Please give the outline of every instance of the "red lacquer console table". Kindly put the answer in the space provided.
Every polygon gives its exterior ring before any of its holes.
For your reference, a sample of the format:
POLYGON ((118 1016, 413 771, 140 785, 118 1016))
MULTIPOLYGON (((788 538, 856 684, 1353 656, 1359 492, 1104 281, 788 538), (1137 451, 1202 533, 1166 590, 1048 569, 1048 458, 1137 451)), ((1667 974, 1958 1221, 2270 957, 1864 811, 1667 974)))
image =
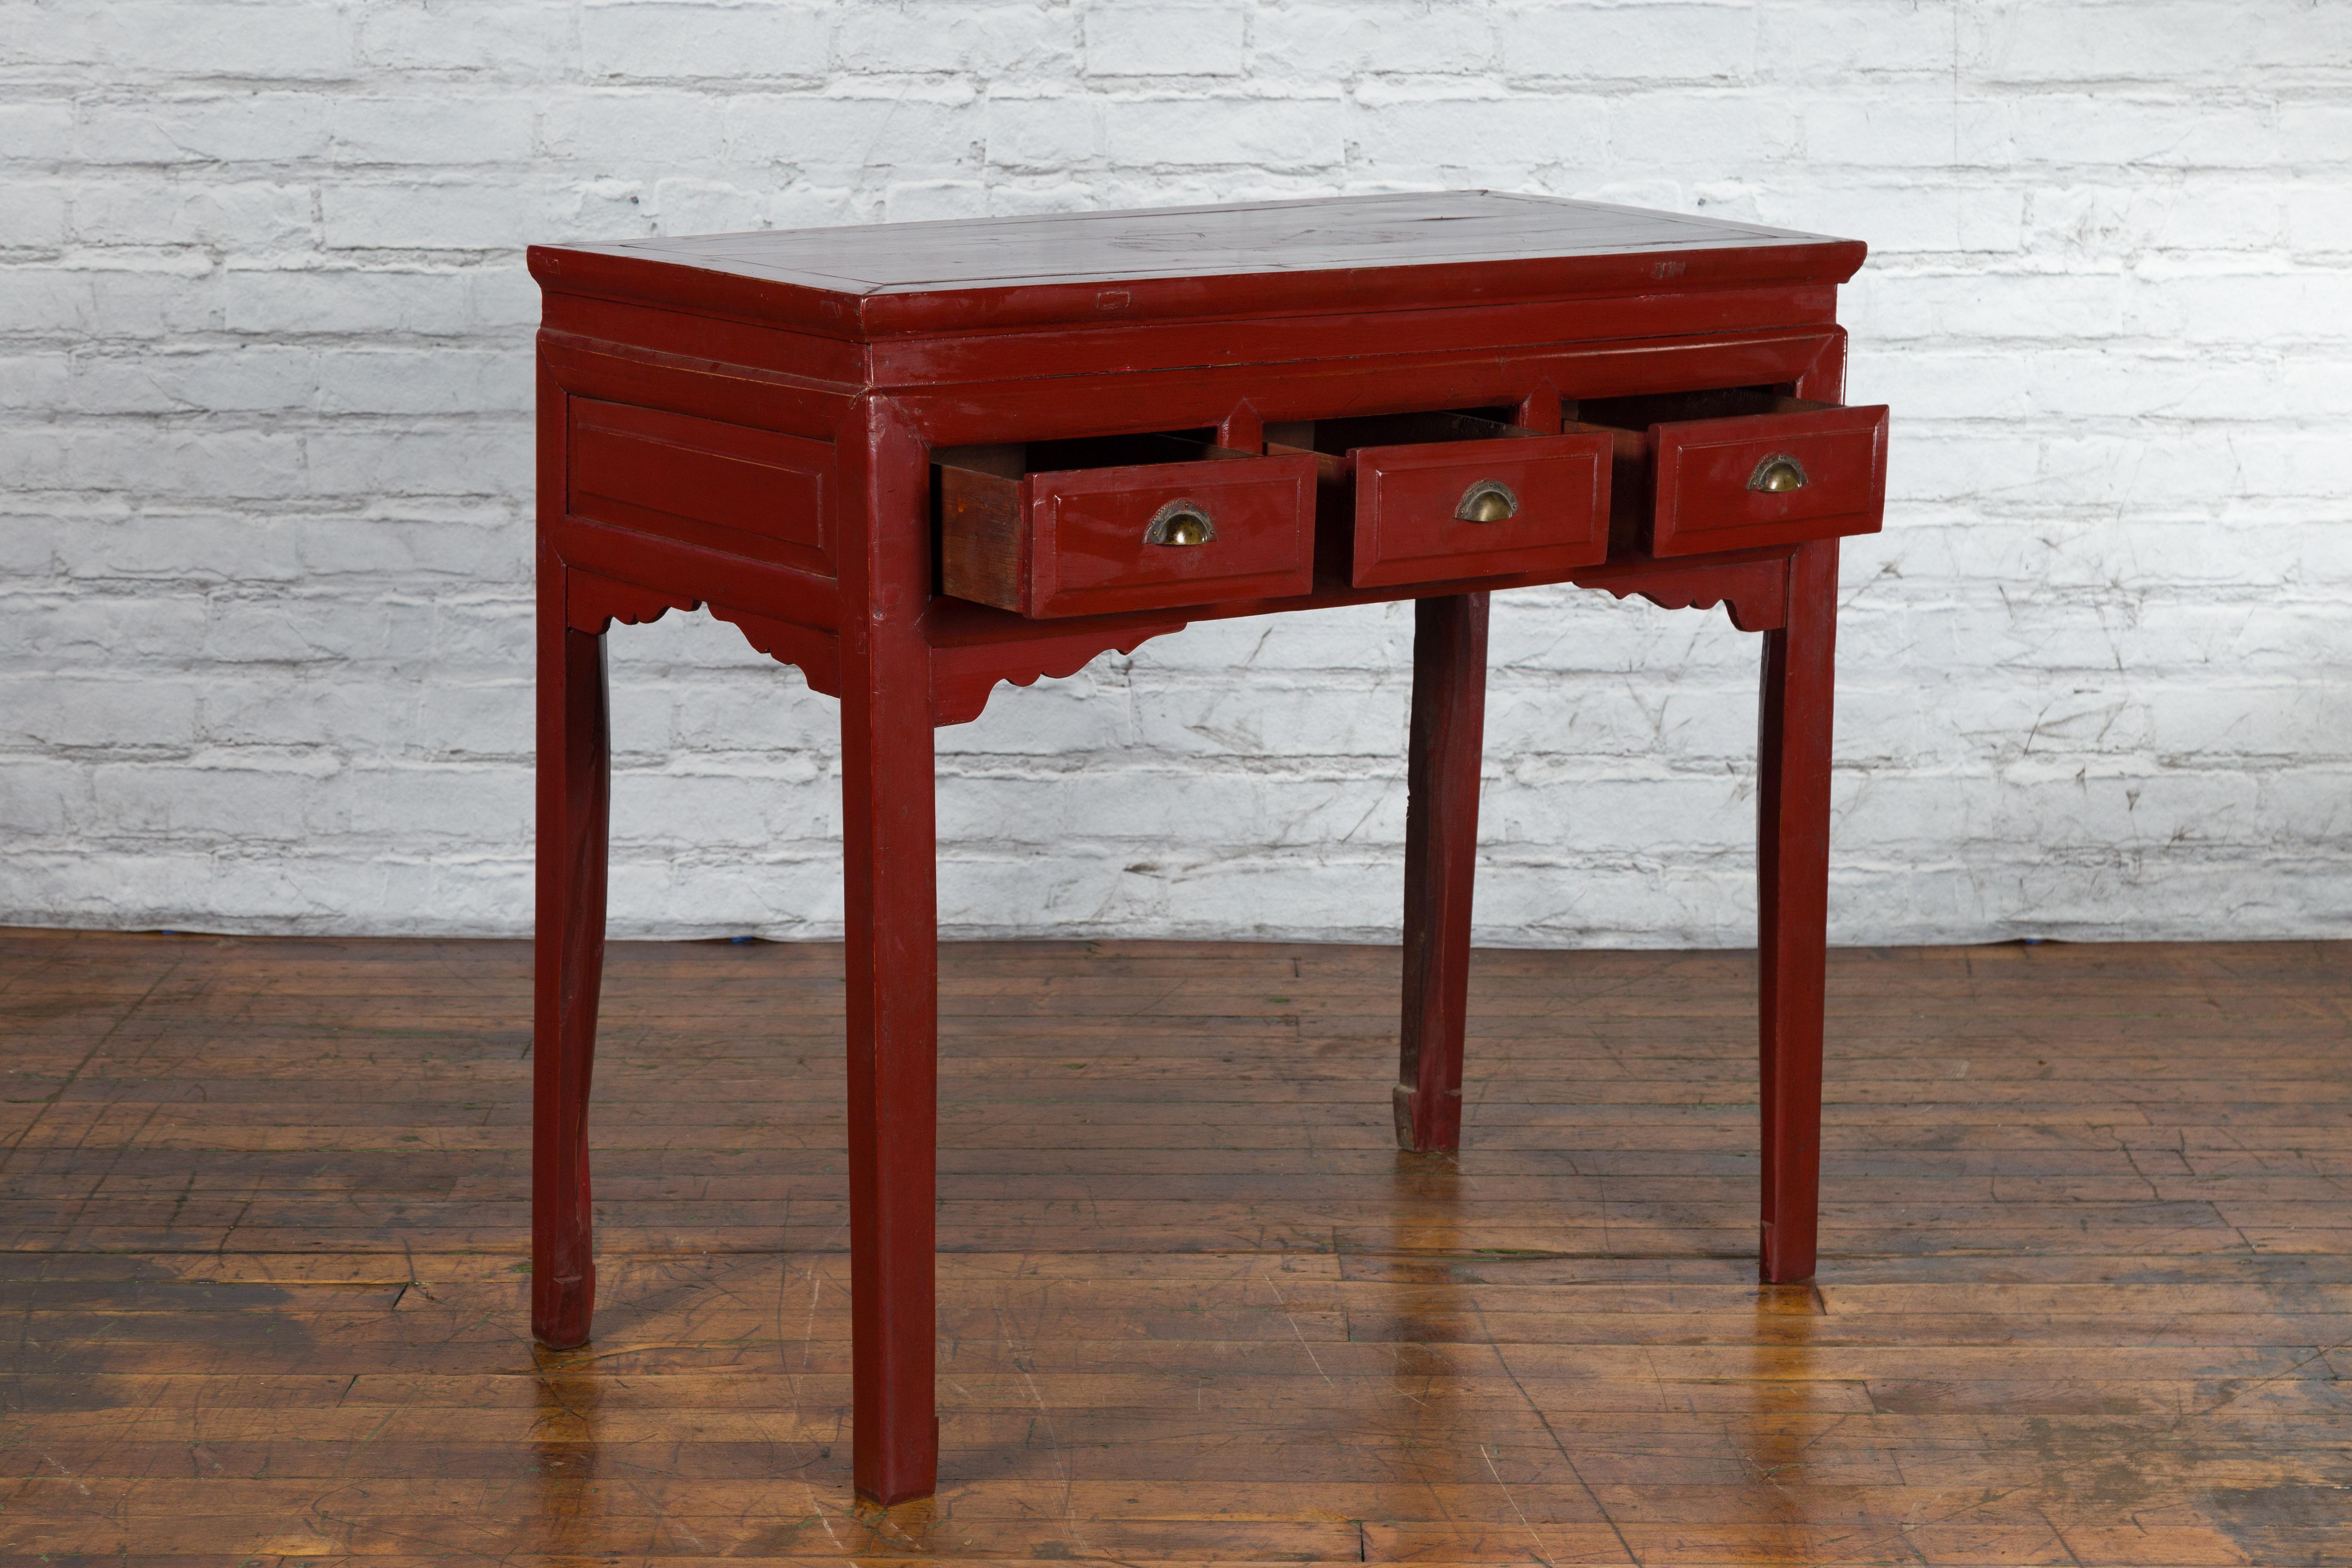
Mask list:
POLYGON ((594 1296, 585 1131, 604 928, 609 756, 603 634, 701 604, 840 703, 843 744, 856 1487, 886 1504, 933 1489, 936 958, 933 728, 975 719, 999 682, 1026 684, 1202 620, 1405 598, 1416 602, 1397 1136, 1413 1150, 1457 1143, 1489 592, 1561 582, 1728 616, 1763 638, 1759 834, 1763 1277, 1796 1281, 1814 1268, 1837 538, 1880 526, 1887 411, 1840 405, 1844 352, 1833 296, 1864 256, 1859 243, 1668 214, 1528 196, 1451 193, 749 234, 530 250, 545 304, 539 350, 539 740, 532 1325, 552 1347, 586 1340, 594 1296))

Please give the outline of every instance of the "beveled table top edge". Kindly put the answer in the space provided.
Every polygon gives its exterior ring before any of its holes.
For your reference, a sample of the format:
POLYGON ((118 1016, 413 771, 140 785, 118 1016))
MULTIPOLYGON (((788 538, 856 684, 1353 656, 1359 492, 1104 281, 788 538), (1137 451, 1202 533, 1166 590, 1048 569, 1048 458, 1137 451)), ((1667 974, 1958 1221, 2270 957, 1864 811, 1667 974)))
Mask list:
POLYGON ((1752 223, 1584 200, 1486 191, 1390 193, 1181 206, 1129 208, 651 237, 534 247, 541 250, 610 256, 796 286, 854 298, 1185 279, 1264 277, 1764 247, 1849 247, 1853 241, 1752 223), (1265 232, 1293 216, 1306 225, 1286 234, 1265 232), (1026 266, 1003 252, 1025 247, 1032 254, 1026 266), (1475 226, 1466 231, 1423 226, 1456 221, 1475 226), (1056 260, 1037 254, 1051 246, 1056 260))

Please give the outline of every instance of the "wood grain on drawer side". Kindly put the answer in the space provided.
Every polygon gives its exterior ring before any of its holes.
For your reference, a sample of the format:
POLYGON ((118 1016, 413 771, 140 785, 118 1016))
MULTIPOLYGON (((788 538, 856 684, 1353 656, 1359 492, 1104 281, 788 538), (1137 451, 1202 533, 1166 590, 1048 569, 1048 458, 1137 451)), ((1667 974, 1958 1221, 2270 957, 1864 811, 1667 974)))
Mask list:
POLYGON ((831 444, 773 431, 576 396, 570 401, 568 511, 576 516, 824 574, 833 574, 825 494, 835 456, 831 444))
MULTIPOLYGON (((948 594, 1037 619, 1306 594, 1312 587, 1313 458, 1243 456, 1237 453, 1203 460, 1028 470, 1020 446, 960 448, 935 461, 942 585, 948 594), (1150 540, 1154 518, 1170 508, 1197 509, 1212 531, 1202 542, 1179 548, 1150 540)), ((1201 448, 1198 442, 1169 441, 1171 453, 1201 448)))
POLYGON ((1024 479, 1032 540, 1028 615, 1041 616, 1104 613, 1302 594, 1311 590, 1315 467, 1310 458, 1261 458, 1033 474, 1024 479), (1151 521, 1164 507, 1194 506, 1212 520, 1213 537, 1196 546, 1177 549, 1146 542, 1151 521))

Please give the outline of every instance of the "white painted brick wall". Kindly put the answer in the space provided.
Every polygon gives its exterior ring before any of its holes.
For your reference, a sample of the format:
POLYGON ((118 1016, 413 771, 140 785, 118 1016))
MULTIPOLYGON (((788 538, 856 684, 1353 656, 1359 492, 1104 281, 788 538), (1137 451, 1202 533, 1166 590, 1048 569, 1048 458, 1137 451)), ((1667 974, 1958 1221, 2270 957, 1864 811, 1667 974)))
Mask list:
MULTIPOLYGON (((530 719, 527 242, 1412 187, 1491 186, 1657 205, 1864 237, 1874 257, 1843 303, 1855 332, 1852 395, 1896 405, 1889 531, 1847 551, 1833 910, 1839 941, 2352 933, 2352 6, 2327 0, 1640 0, 1591 5, 1486 0, 931 0, 725 4, 523 0, 0 0, 0 921, 254 931, 516 933, 528 925, 530 719)), ((1410 611, 1394 607, 1206 626, 995 702, 981 723, 941 733, 942 913, 952 931, 1388 937, 1398 897, 1410 611)), ((1497 599, 1479 938, 1495 942, 1744 943, 1751 935, 1754 640, 1709 617, 1542 590, 1497 599)), ((638 933, 829 933, 839 924, 834 707, 702 616, 616 633, 615 929, 638 933)))

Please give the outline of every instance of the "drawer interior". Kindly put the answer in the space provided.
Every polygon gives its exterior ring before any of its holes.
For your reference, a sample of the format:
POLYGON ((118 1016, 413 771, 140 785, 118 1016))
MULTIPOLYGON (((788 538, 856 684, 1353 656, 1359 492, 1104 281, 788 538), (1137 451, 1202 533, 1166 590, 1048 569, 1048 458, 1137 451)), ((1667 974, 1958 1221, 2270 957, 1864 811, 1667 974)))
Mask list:
POLYGON ((1215 445, 1213 431, 1205 429, 1144 433, 935 448, 930 455, 935 468, 951 468, 1017 480, 1026 474, 1250 458, 1255 455, 1215 445))
POLYGON ((1702 420, 1823 411, 1837 405, 1782 395, 1770 387, 1742 387, 1584 400, 1577 405, 1576 418, 1587 425, 1643 431, 1654 425, 1702 420))
POLYGON ((1461 411, 1429 411, 1267 424, 1265 431, 1268 453, 1302 452, 1337 460, 1353 448, 1534 437, 1541 433, 1475 413, 1461 411))

